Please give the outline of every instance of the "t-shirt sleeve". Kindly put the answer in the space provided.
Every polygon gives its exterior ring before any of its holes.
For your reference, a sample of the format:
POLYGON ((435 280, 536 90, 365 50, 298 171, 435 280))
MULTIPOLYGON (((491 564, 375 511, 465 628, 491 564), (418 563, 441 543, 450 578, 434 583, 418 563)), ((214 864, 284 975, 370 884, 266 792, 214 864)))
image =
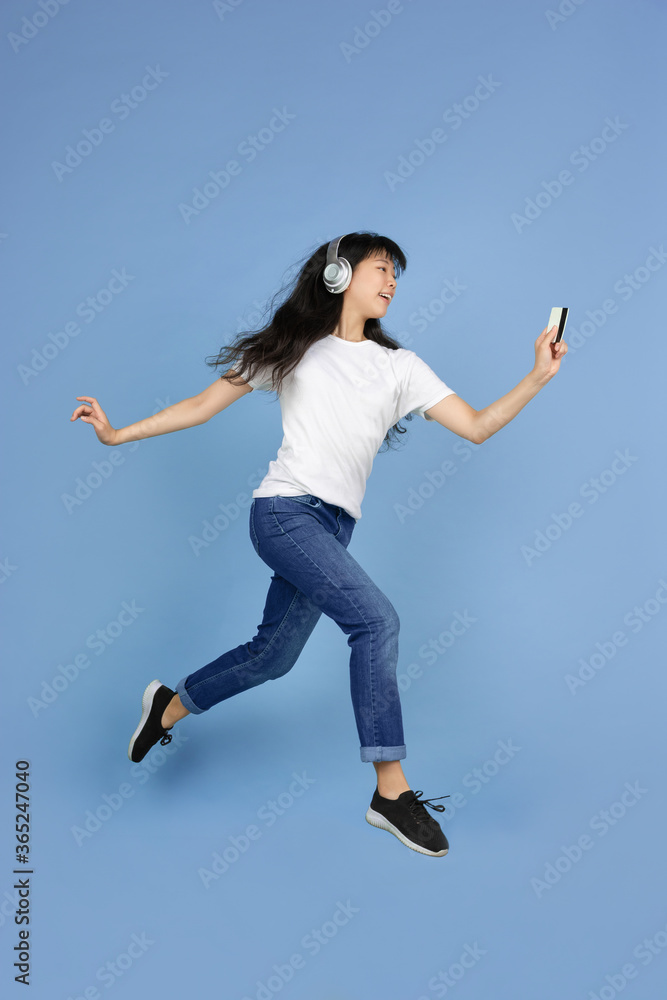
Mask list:
POLYGON ((428 421, 433 419, 424 412, 447 396, 455 393, 427 364, 412 351, 408 351, 408 359, 399 398, 399 419, 409 413, 413 413, 421 416, 428 421))
POLYGON ((250 379, 246 379, 243 370, 239 373, 241 377, 245 379, 249 385, 251 385, 253 389, 266 390, 270 390, 273 388, 271 376, 271 369, 267 367, 258 368, 254 377, 250 379))

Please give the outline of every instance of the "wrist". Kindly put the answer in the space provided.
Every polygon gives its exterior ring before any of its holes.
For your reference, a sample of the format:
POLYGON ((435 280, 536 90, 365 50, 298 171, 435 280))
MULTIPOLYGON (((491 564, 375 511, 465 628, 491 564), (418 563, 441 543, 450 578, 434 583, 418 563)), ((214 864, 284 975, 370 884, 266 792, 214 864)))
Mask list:
POLYGON ((538 372, 534 367, 527 377, 529 381, 529 383, 539 391, 542 388, 550 381, 551 377, 550 375, 538 372))

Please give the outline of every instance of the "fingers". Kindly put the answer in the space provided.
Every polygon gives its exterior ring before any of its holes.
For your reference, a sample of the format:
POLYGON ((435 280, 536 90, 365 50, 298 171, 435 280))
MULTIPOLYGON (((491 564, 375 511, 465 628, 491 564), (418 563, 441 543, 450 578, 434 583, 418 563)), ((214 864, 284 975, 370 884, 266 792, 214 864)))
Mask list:
POLYGON ((105 414, 95 397, 83 396, 78 396, 77 399, 86 400, 89 405, 83 404, 75 409, 74 413, 70 419, 73 420, 79 417, 87 422, 98 422, 103 425, 106 419, 105 414))
POLYGON ((70 419, 73 421, 79 417, 90 416, 92 412, 91 408, 85 404, 83 404, 76 408, 73 413, 70 419))
POLYGON ((83 400, 87 401, 90 405, 93 412, 102 411, 95 397, 82 396, 78 396, 77 399, 83 400))
POLYGON ((555 359, 560 360, 564 357, 567 352, 568 348, 566 343, 561 341, 557 344, 552 344, 552 354, 555 359))
POLYGON ((555 325, 550 328, 546 326, 537 338, 536 345, 540 345, 542 343, 551 335, 558 331, 555 325))

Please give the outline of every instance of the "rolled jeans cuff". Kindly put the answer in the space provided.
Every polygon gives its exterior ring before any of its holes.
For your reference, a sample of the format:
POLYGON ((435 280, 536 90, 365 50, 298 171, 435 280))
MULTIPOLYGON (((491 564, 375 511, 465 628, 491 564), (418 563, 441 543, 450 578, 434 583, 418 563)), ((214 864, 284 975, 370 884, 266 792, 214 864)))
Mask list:
POLYGON ((375 762, 397 760, 402 759, 406 757, 406 744, 401 746, 383 747, 360 747, 361 762, 375 762))
POLYGON ((191 714, 201 714, 206 710, 197 706, 192 700, 185 688, 185 682, 186 678, 179 681, 175 688, 176 693, 178 694, 183 705, 191 714))

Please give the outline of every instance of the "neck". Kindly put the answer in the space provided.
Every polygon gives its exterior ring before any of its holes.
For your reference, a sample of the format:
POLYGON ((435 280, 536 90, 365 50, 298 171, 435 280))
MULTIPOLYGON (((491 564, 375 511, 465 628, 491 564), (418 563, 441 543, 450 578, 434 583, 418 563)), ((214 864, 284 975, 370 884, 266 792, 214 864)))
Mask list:
POLYGON ((333 335, 340 339, 356 342, 368 339, 364 336, 365 318, 359 316, 352 318, 342 314, 337 325, 333 331, 333 335))

